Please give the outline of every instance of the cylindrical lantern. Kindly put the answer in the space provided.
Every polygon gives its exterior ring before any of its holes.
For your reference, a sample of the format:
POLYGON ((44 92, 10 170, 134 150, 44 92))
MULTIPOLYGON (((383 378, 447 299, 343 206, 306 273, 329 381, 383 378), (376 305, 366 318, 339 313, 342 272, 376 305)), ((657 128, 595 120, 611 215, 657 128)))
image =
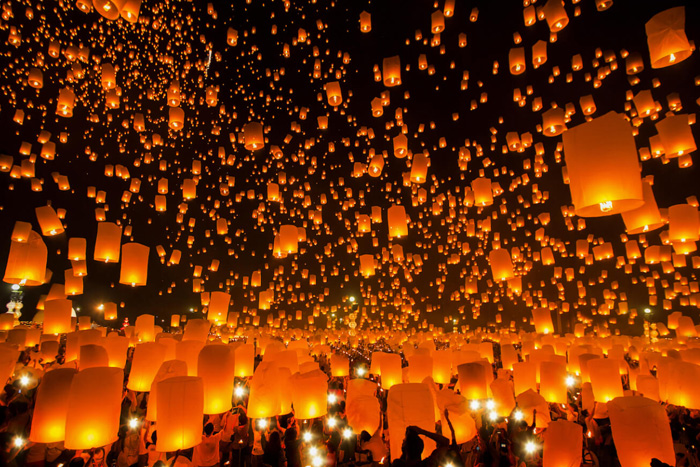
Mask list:
POLYGON ((109 367, 109 359, 107 351, 102 345, 92 344, 85 345, 81 345, 79 349, 79 369, 82 371, 89 368, 100 367, 109 367))
POLYGON ((699 233, 700 227, 700 220, 697 207, 687 204, 679 204, 668 207, 668 212, 669 224, 668 239, 672 242, 684 242, 697 241, 700 237, 699 233))
POLYGON ((594 217, 614 214, 638 208, 644 203, 639 165, 635 142, 629 124, 618 114, 611 112, 603 116, 573 128, 564 134, 563 139, 565 157, 570 181, 569 185, 577 216, 594 217))
POLYGON ((659 211, 651 185, 648 181, 643 180, 643 194, 644 204, 639 208, 621 213, 628 234, 638 234, 652 231, 665 225, 659 211))
POLYGON ((464 363, 458 366, 458 378, 461 394, 469 400, 479 400, 488 398, 487 387, 487 379, 484 366, 477 362, 471 362, 469 363, 464 363))
POLYGON ((327 412, 328 394, 328 378, 326 374, 320 370, 315 370, 303 374, 299 373, 294 374, 289 380, 292 396, 295 418, 302 420, 311 419, 324 416, 327 412))
POLYGON ((67 411, 65 429, 65 448, 74 450, 105 446, 117 440, 119 427, 123 384, 123 370, 116 368, 101 367, 87 369, 76 374, 73 378, 68 397, 67 411))
POLYGON ((390 57, 383 59, 382 70, 383 81, 385 86, 390 87, 397 86, 401 84, 401 68, 400 57, 398 55, 390 57))
POLYGON ((64 232, 64 228, 59 217, 53 207, 46 205, 48 206, 42 206, 35 208, 36 216, 42 232, 43 236, 51 236, 60 234, 64 232))
POLYGON ((540 307, 532 310, 533 320, 537 334, 549 334, 553 333, 554 329, 551 316, 551 312, 548 308, 540 307))
POLYGON ((566 368, 566 364, 562 362, 546 361, 540 362, 540 395, 549 403, 565 404, 568 402, 566 380, 567 375, 566 368))
POLYGON ((214 344, 210 345, 205 345, 199 353, 197 370, 198 376, 202 379, 204 399, 204 406, 203 410, 205 414, 220 414, 231 409, 232 405, 231 396, 233 392, 234 374, 234 364, 233 357, 228 346, 224 344, 214 344))
POLYGON ((349 376, 349 361, 348 357, 342 355, 336 354, 332 354, 330 357, 330 361, 331 375, 334 377, 342 377, 349 376))
POLYGON ((402 205, 393 205, 388 208, 387 217, 389 232, 389 239, 402 237, 408 235, 408 222, 405 209, 402 205))
POLYGON ((127 353, 129 345, 129 339, 128 337, 111 334, 102 340, 101 345, 106 349, 108 356, 109 366, 123 369, 126 363, 127 353))
POLYGON ((544 434, 543 463, 543 467, 581 466, 582 458, 583 428, 577 423, 565 420, 556 420, 548 424, 544 434))
POLYGON ((587 365, 595 400, 598 402, 607 402, 617 397, 622 397, 623 393, 618 360, 597 358, 589 360, 587 365))
POLYGON ((253 376, 254 370, 254 347, 252 343, 244 343, 237 346, 234 350, 235 372, 235 376, 240 377, 248 377, 253 376))
POLYGON ((342 93, 339 81, 334 81, 326 84, 326 92, 327 98, 329 105, 336 107, 342 103, 342 93))
POLYGON ((280 409, 280 388, 278 384, 278 368, 275 362, 263 361, 257 367, 251 381, 249 394, 248 409, 247 415, 251 418, 267 418, 279 415, 280 409))
POLYGON ((567 129, 565 121, 565 110, 562 108, 552 108, 542 114, 543 122, 543 132, 545 136, 553 137, 564 133, 567 129))
POLYGON ((55 299, 44 302, 44 317, 43 330, 44 334, 61 334, 71 332, 73 329, 71 325, 71 320, 72 304, 71 300, 65 299, 55 299))
POLYGON ((46 276, 46 266, 48 254, 47 248, 39 234, 33 231, 31 231, 26 242, 11 241, 10 250, 4 276, 3 281, 8 283, 29 286, 34 286, 43 284, 46 276))
POLYGON ((78 370, 71 368, 59 368, 45 373, 38 388, 32 419, 31 430, 29 440, 35 443, 56 443, 64 440, 66 433, 66 419, 72 381, 78 370))
POLYGON ((666 157, 671 158, 682 156, 691 153, 697 149, 693 134, 689 124, 688 115, 682 114, 668 116, 662 120, 656 122, 656 128, 662 145, 665 152, 666 157))
POLYGON ((244 138, 244 145, 245 149, 253 151, 262 148, 264 144, 263 127, 261 123, 255 122, 250 122, 245 125, 243 130, 244 138))
POLYGON ((481 177, 473 180, 471 183, 472 190, 474 194, 474 201, 475 205, 480 206, 488 206, 493 204, 493 194, 491 180, 488 178, 481 178, 481 177))
POLYGON ((402 378, 401 355, 390 353, 382 354, 379 362, 381 374, 381 387, 386 390, 390 390, 392 386, 402 383, 402 378))
POLYGON ((548 0, 542 9, 544 15, 551 32, 555 33, 561 30, 568 25, 569 19, 561 0, 548 0))
POLYGON ((203 396, 203 383, 200 377, 177 376, 157 382, 157 403, 158 409, 157 416, 158 438, 156 444, 157 452, 172 452, 190 448, 202 442, 203 396))
POLYGON ((168 124, 171 129, 178 131, 182 129, 184 125, 184 121, 185 117, 183 108, 178 107, 169 107, 169 119, 168 124))
POLYGON ((147 282, 148 258, 150 250, 148 246, 132 242, 122 245, 121 258, 120 283, 135 286, 144 286, 147 282))
POLYGON ((146 392, 150 391, 151 385, 157 372, 164 360, 165 356, 166 347, 160 344, 153 342, 139 343, 135 347, 127 388, 134 391, 141 392, 146 392))
POLYGON ((514 278, 513 266, 510 255, 506 249, 501 248, 489 251, 489 262, 494 280, 501 281, 514 278))
POLYGON ((118 262, 120 257, 121 243, 122 227, 110 222, 99 222, 98 225, 93 258, 95 261, 99 261, 107 263, 112 262, 118 262))

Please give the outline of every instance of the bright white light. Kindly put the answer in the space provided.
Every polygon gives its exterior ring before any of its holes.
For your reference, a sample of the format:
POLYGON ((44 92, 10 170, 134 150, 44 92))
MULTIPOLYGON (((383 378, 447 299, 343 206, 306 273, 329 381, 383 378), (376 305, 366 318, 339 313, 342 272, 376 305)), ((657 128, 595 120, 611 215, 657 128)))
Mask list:
POLYGON ((234 395, 239 398, 243 397, 245 393, 245 389, 241 386, 237 386, 234 390, 234 395))
POLYGON ((522 411, 518 410, 515 410, 513 413, 513 417, 516 421, 520 421, 523 419, 523 415, 522 411))
POLYGON ((28 376, 24 375, 25 376, 20 377, 20 383, 22 386, 26 386, 29 385, 30 381, 30 379, 28 376))
POLYGON ((331 393, 330 395, 329 393, 327 399, 329 404, 334 404, 337 402, 337 398, 336 395, 331 393))
POLYGON ((311 446, 313 447, 310 447, 309 452, 311 456, 316 456, 318 454, 318 450, 315 446, 311 446))
POLYGON ((525 451, 529 454, 530 454, 534 453, 537 449, 537 445, 532 441, 528 441, 525 445, 525 451))
POLYGON ((349 428, 345 428, 343 431, 343 437, 346 438, 351 438, 353 434, 352 430, 349 428))
POLYGON ((474 411, 479 410, 480 406, 480 402, 477 400, 472 400, 470 403, 470 409, 474 411))
POLYGON ((312 465, 315 467, 320 467, 322 464, 323 466, 323 460, 321 457, 317 456, 312 458, 312 465))
POLYGON ((133 418, 129 420, 128 424, 129 428, 134 429, 138 427, 138 419, 134 418, 133 418))
POLYGON ((355 298, 354 296, 350 296, 349 299, 350 302, 353 303, 355 302, 355 298))
POLYGON ((312 436, 311 432, 307 432, 309 431, 303 433, 303 441, 306 442, 310 442, 312 438, 312 436))
POLYGON ((261 429, 263 429, 267 427, 267 423, 268 424, 266 419, 259 419, 258 422, 258 427, 261 429))
POLYGON ((363 367, 359 367, 358 369, 357 367, 356 374, 359 376, 364 376, 365 372, 365 369, 363 367))
POLYGON ((18 436, 14 438, 14 446, 17 447, 21 447, 23 446, 25 442, 24 439, 18 436))
POLYGON ((496 421, 498 418, 498 414, 494 411, 493 411, 489 413, 489 417, 490 421, 496 421))
POLYGON ((570 375, 566 377, 566 384, 568 387, 572 387, 574 386, 576 381, 574 377, 570 375))
POLYGON ((14 291, 16 291, 20 289, 20 286, 17 284, 12 284, 11 289, 14 291))
POLYGON ((495 407, 495 402, 492 400, 490 399, 486 401, 486 408, 490 410, 493 410, 495 407))
POLYGON ((336 419, 332 418, 328 418, 327 421, 327 425, 332 428, 336 426, 337 422, 336 419))

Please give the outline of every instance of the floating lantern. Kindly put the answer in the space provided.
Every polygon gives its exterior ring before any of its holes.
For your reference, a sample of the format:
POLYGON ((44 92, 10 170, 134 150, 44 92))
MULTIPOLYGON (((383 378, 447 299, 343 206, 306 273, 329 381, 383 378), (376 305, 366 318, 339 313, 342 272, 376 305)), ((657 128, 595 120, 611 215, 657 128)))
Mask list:
POLYGON ((10 250, 8 257, 3 282, 28 286, 34 286, 43 284, 46 274, 46 266, 48 254, 47 248, 39 234, 33 231, 31 231, 26 242, 11 241, 10 250))
POLYGON ((99 222, 98 225, 93 258, 96 261, 101 261, 106 263, 113 262, 118 262, 120 257, 121 243, 122 227, 110 222, 99 222))
POLYGON ((668 9, 655 15, 645 24, 645 28, 652 66, 652 68, 660 68, 674 65, 686 59, 691 55, 693 50, 687 38, 685 31, 685 7, 681 6, 668 9))
POLYGON ((202 439, 203 399, 203 383, 201 378, 186 376, 177 376, 157 382, 157 402, 158 410, 156 420, 158 431, 158 438, 156 444, 157 452, 173 452, 191 448, 201 443, 202 439))
POLYGON ((255 122, 250 122, 245 125, 243 131, 245 144, 244 142, 245 149, 252 151, 262 148, 264 146, 263 127, 261 123, 255 122))
POLYGON ((32 419, 31 431, 29 436, 29 440, 36 443, 55 443, 63 441, 66 436, 66 420, 72 382, 77 370, 70 368, 58 368, 45 374, 38 388, 32 419))
POLYGON ((212 345, 205 345, 199 353, 197 370, 198 376, 202 379, 204 399, 203 414, 221 414, 231 409, 231 394, 233 393, 234 373, 234 359, 228 346, 221 344, 216 344, 212 345))
POLYGON ((148 258, 150 250, 148 246, 132 242, 123 245, 121 252, 121 260, 120 283, 135 286, 144 286, 147 282, 148 258))
POLYGON ((302 420, 307 420, 323 416, 327 414, 328 392, 327 375, 318 369, 307 373, 297 373, 291 376, 289 380, 292 396, 295 418, 302 420))
POLYGON ((557 420, 549 423, 544 434, 543 463, 543 467, 579 466, 582 461, 582 453, 581 446, 583 442, 583 431, 582 426, 574 422, 563 420, 557 420))
POLYGON ((150 391, 151 385, 157 372, 164 360, 165 356, 166 347, 160 344, 153 342, 145 342, 147 343, 136 344, 127 386, 128 389, 139 392, 146 392, 150 391))
POLYGON ((391 87, 401 85, 401 70, 400 57, 397 55, 392 57, 384 58, 383 61, 382 71, 384 86, 391 87))

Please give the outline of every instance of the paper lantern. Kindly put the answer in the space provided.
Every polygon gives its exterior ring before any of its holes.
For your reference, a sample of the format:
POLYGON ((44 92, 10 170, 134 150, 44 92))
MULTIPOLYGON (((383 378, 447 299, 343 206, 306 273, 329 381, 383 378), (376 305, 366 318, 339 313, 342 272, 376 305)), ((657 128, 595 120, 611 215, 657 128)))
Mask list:
POLYGON ((360 13, 360 28, 361 32, 366 33, 371 31, 371 14, 365 11, 364 11, 360 13))
POLYGON ((536 308, 532 310, 533 320, 537 334, 549 334, 553 333, 554 329, 550 309, 542 307, 540 308, 536 308))
POLYGON ((162 364, 154 378, 148 398, 147 410, 146 415, 146 420, 153 421, 157 421, 158 395, 158 383, 167 379, 177 377, 187 377, 187 367, 186 363, 180 360, 165 360, 162 364))
POLYGON ((196 376, 198 371, 197 367, 199 354, 205 344, 203 341, 193 340, 183 340, 177 343, 175 348, 176 352, 176 359, 186 362, 187 368, 187 376, 196 376))
POLYGON ((254 375, 254 347, 252 343, 244 343, 239 345, 234 349, 235 371, 235 376, 240 377, 248 377, 254 375))
POLYGON ((407 357, 407 359, 409 364, 408 371, 409 382, 414 383, 418 383, 423 382, 427 377, 432 377, 433 369, 433 357, 429 355, 415 354, 407 357))
POLYGON ((514 278, 513 266, 509 252, 505 249, 497 249, 489 251, 489 262, 494 280, 498 281, 502 281, 514 278))
POLYGON ((297 253, 298 249, 298 236, 299 236, 297 227, 293 225, 282 225, 279 232, 280 242, 280 249, 288 254, 297 253))
POLYGON ((636 148, 629 124, 618 114, 611 112, 603 116, 573 128, 565 133, 563 137, 565 158, 570 179, 569 185, 576 214, 583 217, 594 217, 618 213, 638 208, 644 204, 641 180, 636 148))
POLYGON ((99 261, 107 263, 112 262, 118 262, 120 257, 121 243, 122 227, 113 223, 105 222, 99 222, 98 225, 93 258, 95 261, 99 261))
POLYGON ((233 357, 228 346, 221 344, 215 344, 213 345, 205 345, 199 353, 197 370, 198 376, 202 379, 204 399, 204 407, 203 409, 205 414, 220 414, 231 409, 231 396, 233 392, 234 374, 234 364, 233 357))
POLYGON ((196 340, 201 342, 205 342, 208 338, 209 332, 211 328, 211 323, 206 320, 200 319, 189 319, 186 325, 182 341, 196 340))
POLYGON ((220 291, 211 292, 211 296, 209 306, 209 310, 207 316, 208 321, 216 323, 222 323, 226 321, 228 314, 230 299, 230 294, 220 291))
POLYGON ((257 122, 250 122, 245 125, 243 130, 245 143, 244 144, 245 149, 253 151, 261 148, 264 146, 263 125, 257 122))
POLYGON ((113 320, 117 319, 117 307, 116 303, 108 302, 103 304, 104 318, 106 320, 113 320))
POLYGON ((542 114, 543 122, 543 132, 545 136, 553 137, 564 133, 567 129, 565 121, 566 118, 564 109, 560 108, 553 108, 547 111, 542 114))
POLYGON ((458 366, 458 379, 460 387, 460 391, 463 396, 470 400, 480 400, 488 398, 487 387, 487 377, 484 366, 477 362, 465 363, 458 366))
POLYGON ((252 419, 273 417, 280 414, 280 388, 278 384, 278 368, 275 362, 263 361, 257 367, 250 384, 247 415, 252 419))
POLYGON ((106 349, 108 357, 108 365, 111 367, 119 368, 123 369, 125 367, 127 355, 127 351, 129 346, 129 338, 113 334, 112 334, 101 340, 101 345, 106 349))
POLYGON ((93 4, 97 12, 107 19, 111 20, 115 20, 119 18, 120 13, 127 1, 128 0, 93 0, 93 4))
POLYGON ((403 206, 394 204, 389 207, 387 214, 388 229, 389 231, 388 235, 389 239, 398 238, 408 235, 408 221, 405 209, 403 206))
POLYGON ((431 14, 431 32, 434 34, 440 34, 445 28, 445 16, 442 11, 438 10, 431 14))
POLYGON ((75 103, 75 93, 71 88, 67 87, 60 90, 57 101, 57 114, 63 117, 68 118, 73 117, 73 111, 75 103))
POLYGON ((140 314, 137 318, 134 325, 135 331, 135 335, 138 339, 139 342, 153 342, 155 339, 156 330, 155 332, 155 316, 150 314, 140 314))
POLYGON ((157 383, 157 404, 159 408, 156 420, 158 437, 155 449, 159 452, 171 452, 191 448, 201 443, 202 439, 203 399, 203 383, 200 377, 178 376, 166 379, 157 383))
MULTIPOLYGON (((444 388, 436 393, 436 403, 440 417, 443 426, 449 426, 444 413, 447 410, 451 426, 454 430, 454 436, 457 444, 462 444, 467 442, 475 437, 477 433, 475 421, 471 414, 467 408, 467 400, 463 396, 456 394, 448 388, 444 388)), ((448 437, 450 433, 445 433, 448 437)))
POLYGON ((109 360, 107 351, 103 346, 95 344, 89 344, 85 345, 81 345, 79 349, 79 369, 82 371, 89 368, 100 367, 109 367, 109 360))
POLYGON ((366 431, 371 434, 379 427, 380 417, 380 407, 378 399, 374 396, 360 395, 352 398, 348 397, 346 404, 347 425, 352 428, 353 432, 357 434, 366 431))
POLYGON ((184 126, 184 122, 185 118, 184 111, 181 107, 169 107, 169 115, 168 126, 173 130, 177 131, 181 130, 184 126))
POLYGON ((581 465, 582 459, 583 427, 577 423, 565 420, 557 420, 548 424, 547 428, 544 433, 543 462, 543 467, 554 467, 577 466, 581 465))
POLYGON ((636 391, 645 397, 656 401, 660 401, 659 388, 659 382, 654 376, 650 375, 645 375, 639 374, 636 379, 636 391))
POLYGON ((407 138, 404 134, 400 134, 392 139, 393 149, 394 156, 398 158, 404 158, 408 153, 407 142, 408 144, 407 138))
POLYGON ((42 232, 42 235, 47 236, 51 236, 60 234, 64 232, 64 228, 55 210, 50 206, 42 206, 35 208, 36 216, 42 232))
POLYGON ((61 334, 70 332, 74 329, 71 325, 71 320, 72 304, 71 300, 65 299, 55 299, 44 302, 44 313, 43 332, 46 334, 61 334))
POLYGON ((131 23, 135 23, 138 19, 139 12, 142 0, 127 0, 120 12, 120 16, 127 21, 131 23))
POLYGON ((690 129, 688 116, 683 114, 668 116, 662 120, 656 122, 656 129, 667 158, 672 158, 689 154, 697 149, 691 128, 690 129))
POLYGON ((628 234, 637 234, 655 230, 665 225, 659 211, 651 185, 646 179, 643 183, 643 194, 644 204, 639 208, 627 211, 621 213, 628 234))
POLYGON ((135 345, 132 363, 127 386, 128 389, 139 392, 146 392, 150 391, 151 385, 157 372, 164 360, 166 347, 161 344, 153 342, 147 342, 135 345))
POLYGON ((650 465, 651 459, 656 458, 670 465, 675 465, 676 460, 670 426, 664 407, 657 402, 643 397, 629 397, 619 397, 607 403, 611 426, 612 434, 619 461, 622 467, 634 467, 650 465))
POLYGON ((433 354, 433 363, 432 370, 433 368, 432 376, 435 383, 440 384, 450 384, 452 373, 452 367, 451 350, 436 350, 433 354))
POLYGON ((513 372, 514 394, 517 396, 529 390, 537 391, 537 365, 533 362, 519 362, 513 364, 513 372))
POLYGON ((304 420, 316 418, 326 415, 327 411, 328 387, 328 378, 326 374, 318 369, 307 373, 299 373, 293 374, 289 380, 291 391, 295 417, 300 420, 304 420))
POLYGON ((493 193, 492 189, 491 180, 487 178, 475 178, 471 183, 472 190, 474 194, 474 199, 475 205, 480 206, 488 206, 493 204, 493 193))
MULTIPOLYGON (((395 385, 387 396, 387 417, 389 429, 391 460, 398 459, 402 452, 401 448, 407 426, 417 426, 431 432, 435 429, 435 414, 433 398, 427 385, 420 383, 408 383, 395 385)), ((432 441, 424 438, 424 447, 423 454, 427 457, 433 450, 435 445, 432 441)))
POLYGON ((398 55, 390 57, 383 59, 382 70, 383 82, 386 87, 391 87, 401 85, 401 70, 400 57, 398 55))
POLYGON ((555 33, 563 29, 568 25, 569 19, 561 0, 548 0, 542 10, 543 14, 551 32, 555 33))
POLYGON ((66 432, 66 419, 71 386, 73 378, 77 374, 77 370, 70 368, 58 368, 45 374, 37 391, 36 400, 32 417, 32 422, 29 440, 36 443, 56 443, 64 440, 66 432))
POLYGON ((693 363, 681 361, 670 361, 669 364, 668 380, 666 389, 667 393, 667 402, 670 404, 684 407, 688 409, 695 410, 700 409, 700 394, 698 390, 700 382, 700 366, 693 363))
POLYGON ((68 395, 65 431, 65 449, 89 449, 110 444, 118 439, 123 382, 123 370, 116 368, 99 367, 86 369, 74 375, 68 395))
POLYGON ((331 375, 334 377, 342 377, 349 376, 349 361, 348 357, 342 355, 334 354, 330 356, 330 361, 331 375))
POLYGON ((565 404, 568 402, 566 380, 567 376, 566 369, 566 364, 561 362, 547 361, 540 362, 540 394, 547 402, 552 403, 565 404))
POLYGON ((619 369, 619 364, 616 360, 599 358, 589 360, 587 366, 590 375, 590 379, 595 399, 598 402, 607 402, 617 397, 623 397, 623 391, 619 369))
POLYGON ((526 66, 525 59, 525 52, 523 47, 519 47, 517 48, 511 48, 509 52, 509 63, 510 73, 514 75, 518 75, 522 74, 525 70, 526 66))
POLYGON ((39 89, 43 88, 43 75, 42 71, 37 68, 30 68, 28 75, 28 83, 32 88, 39 89))
POLYGON ((360 272, 362 276, 366 278, 374 275, 375 271, 374 256, 370 254, 360 255, 360 272))
POLYGON ((681 6, 668 9, 655 15, 645 24, 645 28, 652 66, 652 68, 661 68, 674 65, 688 58, 692 53, 692 48, 687 38, 685 31, 685 7, 681 6))
POLYGON ((673 242, 697 241, 700 237, 699 233, 700 227, 700 219, 697 208, 689 204, 679 204, 668 207, 668 212, 669 224, 668 239, 673 242))
POLYGON ((339 81, 334 81, 326 84, 326 94, 329 105, 336 107, 342 103, 342 93, 339 81))
POLYGON ((381 374, 381 385, 382 389, 387 390, 391 389, 392 386, 402 383, 402 372, 401 359, 400 355, 391 353, 386 353, 381 355, 379 363, 381 374))

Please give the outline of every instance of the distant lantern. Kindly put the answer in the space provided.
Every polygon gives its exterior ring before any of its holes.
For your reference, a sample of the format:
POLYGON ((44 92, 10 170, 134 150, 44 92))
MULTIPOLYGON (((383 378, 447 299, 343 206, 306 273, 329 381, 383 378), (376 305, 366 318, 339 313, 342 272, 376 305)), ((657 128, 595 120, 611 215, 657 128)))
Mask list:
POLYGON ((194 447, 202 442, 202 421, 204 413, 203 408, 203 383, 201 378, 188 376, 177 376, 157 382, 157 404, 158 408, 157 415, 158 437, 155 448, 160 452, 174 452, 194 447))
POLYGON ((71 300, 65 299, 52 299, 54 300, 49 300, 44 303, 44 311, 43 334, 61 334, 71 332, 74 328, 71 323, 72 304, 71 300))
POLYGON ((64 228, 59 217, 53 207, 46 205, 48 206, 42 206, 35 208, 36 216, 40 226, 43 235, 48 236, 58 235, 64 232, 64 228))
POLYGON ((534 67, 537 68, 547 62, 547 41, 539 40, 533 45, 532 50, 532 62, 534 67))
POLYGON ((537 334, 552 334, 554 330, 552 322, 551 313, 549 309, 543 307, 541 308, 536 308, 532 310, 533 320, 536 330, 537 334))
POLYGON ((477 178, 471 181, 472 190, 474 194, 474 201, 475 205, 480 206, 488 206, 493 204, 493 194, 491 180, 488 178, 477 178))
POLYGON ((41 70, 37 68, 30 68, 28 75, 28 83, 32 88, 39 89, 43 88, 43 74, 41 70))
POLYGON ((183 108, 178 107, 169 107, 169 127, 174 130, 178 131, 182 129, 184 125, 184 119, 185 117, 183 108))
POLYGON ((638 234, 652 231, 662 227, 664 223, 655 199, 651 184, 646 179, 643 183, 643 194, 644 204, 639 208, 621 213, 628 234, 638 234))
POLYGON ((568 25, 569 19, 564 7, 562 0, 548 0, 542 10, 551 32, 555 33, 560 31, 568 25))
POLYGON ((525 53, 524 48, 520 47, 510 49, 509 54, 509 65, 511 74, 515 75, 519 75, 523 73, 526 68, 525 53))
POLYGON ((229 27, 227 31, 227 44, 230 46, 236 46, 238 41, 238 31, 235 29, 229 27))
POLYGON ((209 322, 220 323, 224 323, 227 319, 231 295, 227 293, 219 291, 213 291, 211 294, 207 318, 209 322))
POLYGON ((360 255, 360 272, 363 277, 369 277, 374 275, 375 273, 374 256, 370 254, 360 255))
POLYGON ((342 98, 342 93, 339 81, 334 81, 326 84, 326 92, 327 98, 329 105, 335 107, 341 104, 343 99, 342 98))
POLYGON ((685 31, 685 6, 681 6, 668 9, 653 16, 645 25, 645 27, 649 49, 652 68, 661 68, 673 65, 687 59, 692 53, 693 49, 688 40, 685 31))
POLYGON ((615 214, 639 208, 644 202, 640 171, 635 143, 631 128, 624 118, 618 114, 611 112, 603 116, 573 128, 565 133, 563 137, 565 159, 570 181, 569 185, 576 214, 583 217, 595 217, 615 214))
POLYGON ((687 204, 679 204, 668 207, 669 226, 668 237, 671 242, 692 242, 700 239, 699 233, 700 229, 700 221, 697 207, 687 204))
POLYGON ((543 135, 551 137, 557 136, 563 133, 567 130, 565 119, 566 117, 564 108, 552 108, 542 114, 543 124, 543 135))
POLYGON ((23 242, 11 241, 10 249, 4 276, 3 281, 7 283, 29 286, 35 286, 43 284, 46 276, 46 268, 48 253, 47 248, 39 234, 31 230, 27 241, 23 242))
POLYGON ((122 245, 121 260, 120 283, 135 286, 143 286, 147 284, 148 261, 150 247, 132 242, 122 245))
POLYGON ((131 23, 135 23, 138 20, 139 12, 141 6, 142 0, 127 0, 120 12, 120 16, 127 21, 131 23))
POLYGON ((117 307, 116 303, 109 302, 104 304, 103 309, 104 307, 104 319, 107 320, 113 320, 117 319, 117 307))
POLYGON ((401 85, 401 70, 400 57, 397 55, 392 57, 384 58, 383 61, 382 71, 383 81, 385 86, 390 87, 401 85))
POLYGON ((161 344, 153 342, 147 342, 145 343, 137 344, 135 348, 127 388, 134 391, 141 392, 149 392, 155 376, 164 360, 166 351, 166 347, 161 344))
POLYGON ((298 230, 296 226, 292 225, 282 225, 279 232, 280 244, 280 249, 287 254, 293 254, 298 252, 298 230))
POLYGON ((110 20, 115 20, 119 18, 121 10, 122 10, 127 2, 127 0, 93 0, 93 4, 98 13, 99 13, 104 17, 110 20))
POLYGON ((122 369, 105 367, 85 369, 76 374, 73 378, 68 397, 67 412, 65 430, 65 448, 73 450, 82 449, 89 449, 110 444, 118 439, 124 373, 122 369))
POLYGON ((672 158, 682 156, 691 153, 697 149, 691 128, 689 127, 688 115, 682 114, 668 116, 660 121, 656 122, 656 128, 663 147, 665 152, 666 157, 672 158))
POLYGON ((77 372, 74 368, 58 368, 45 374, 38 388, 32 419, 31 429, 29 440, 35 443, 54 443, 61 442, 65 439, 67 410, 72 381, 77 372))
POLYGON ((426 155, 422 153, 414 154, 411 167, 410 178, 411 182, 416 183, 423 183, 427 180, 427 175, 428 167, 430 163, 430 159, 426 155))
POLYGON ((93 260, 107 263, 112 262, 118 262, 120 257, 121 243, 122 227, 113 223, 107 222, 99 222, 97 226, 97 233, 93 257, 93 260))
POLYGON ((207 345, 200 351, 198 359, 197 372, 203 383, 204 406, 203 410, 205 414, 221 414, 230 410, 232 406, 231 396, 233 392, 234 374, 234 360, 229 346, 221 344, 215 344, 211 345, 207 345))
POLYGON ((73 261, 80 261, 86 259, 86 238, 74 237, 69 239, 68 244, 68 258, 73 261))
POLYGON ((396 238, 400 238, 408 235, 408 221, 405 209, 402 205, 393 205, 388 209, 387 218, 389 234, 388 233, 389 239, 396 238))
POLYGON ((67 87, 59 90, 59 95, 57 101, 57 111, 58 115, 68 118, 73 116, 73 111, 75 103, 75 93, 71 88, 67 87))
POLYGON ((330 365, 331 373, 333 377, 342 377, 349 376, 349 360, 347 356, 336 354, 332 354, 330 357, 330 365))
POLYGON ((370 32, 372 28, 371 21, 371 14, 363 10, 360 14, 360 28, 361 32, 365 33, 370 32))
POLYGON ((505 249, 497 249, 495 250, 491 250, 489 254, 489 262, 494 280, 501 281, 513 278, 514 277, 513 266, 509 252, 505 249))
POLYGON ((641 56, 639 52, 632 52, 626 57, 625 61, 626 75, 633 75, 641 72, 644 68, 643 61, 641 56))
POLYGON ((116 75, 115 70, 112 64, 107 62, 103 62, 101 66, 101 81, 102 87, 106 90, 112 89, 116 87, 116 75))
POLYGON ((244 145, 245 149, 253 151, 261 148, 264 146, 263 127, 261 123, 255 122, 250 122, 245 125, 243 130, 244 136, 244 145))
POLYGON ((408 144, 407 138, 404 134, 400 134, 392 139, 394 156, 401 158, 405 157, 408 153, 407 142, 408 144))

